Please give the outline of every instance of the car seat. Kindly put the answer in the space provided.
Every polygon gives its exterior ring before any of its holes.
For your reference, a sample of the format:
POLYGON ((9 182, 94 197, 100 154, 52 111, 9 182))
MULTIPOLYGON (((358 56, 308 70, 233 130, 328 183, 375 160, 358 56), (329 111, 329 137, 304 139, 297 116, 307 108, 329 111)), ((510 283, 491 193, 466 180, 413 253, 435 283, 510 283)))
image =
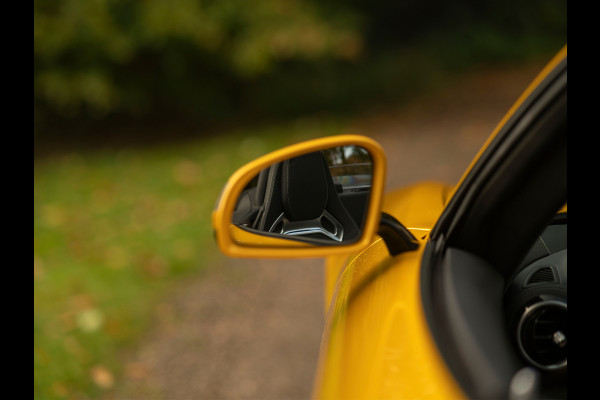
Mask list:
POLYGON ((328 244, 335 242, 349 242, 357 239, 360 233, 359 228, 340 200, 337 193, 325 158, 321 152, 314 152, 274 164, 268 171, 264 196, 264 203, 255 223, 255 228, 263 231, 292 236, 299 238, 309 238, 318 240, 328 244))

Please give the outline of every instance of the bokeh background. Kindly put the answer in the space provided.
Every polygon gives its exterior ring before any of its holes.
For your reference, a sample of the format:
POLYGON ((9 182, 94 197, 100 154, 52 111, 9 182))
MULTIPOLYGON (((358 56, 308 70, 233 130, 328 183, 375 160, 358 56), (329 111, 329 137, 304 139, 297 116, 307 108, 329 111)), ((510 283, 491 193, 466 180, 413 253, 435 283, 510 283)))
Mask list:
POLYGON ((238 166, 273 149, 309 138, 344 133, 362 133, 384 143, 390 163, 389 188, 426 178, 455 182, 502 115, 549 58, 567 42, 567 1, 397 1, 221 0, 215 1, 35 0, 34 13, 34 399, 132 399, 235 398, 282 399, 309 397, 321 332, 324 309, 321 261, 227 260, 218 253, 212 237, 210 214, 223 183, 238 166))

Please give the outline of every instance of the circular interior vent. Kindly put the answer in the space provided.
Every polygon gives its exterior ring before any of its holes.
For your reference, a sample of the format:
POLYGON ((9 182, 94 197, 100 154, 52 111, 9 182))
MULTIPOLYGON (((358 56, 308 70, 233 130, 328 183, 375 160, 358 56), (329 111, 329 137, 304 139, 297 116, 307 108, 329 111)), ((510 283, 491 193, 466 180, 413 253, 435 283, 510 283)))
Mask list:
POLYGON ((517 337, 519 348, 524 357, 534 365, 544 370, 558 371, 567 368, 567 302, 555 300, 545 300, 526 308, 519 322, 517 330, 517 337))

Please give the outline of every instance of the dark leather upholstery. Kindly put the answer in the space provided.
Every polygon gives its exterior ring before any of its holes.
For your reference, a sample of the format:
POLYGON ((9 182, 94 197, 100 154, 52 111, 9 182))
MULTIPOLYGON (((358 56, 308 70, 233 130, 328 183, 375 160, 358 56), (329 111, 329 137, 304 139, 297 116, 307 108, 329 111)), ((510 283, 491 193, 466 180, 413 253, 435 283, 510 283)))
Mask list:
POLYGON ((268 231, 283 211, 286 217, 291 221, 311 220, 319 217, 326 209, 344 228, 344 242, 356 240, 360 232, 358 227, 339 199, 326 160, 320 151, 304 155, 273 165, 269 170, 264 197, 264 206, 256 226, 259 230, 268 231))

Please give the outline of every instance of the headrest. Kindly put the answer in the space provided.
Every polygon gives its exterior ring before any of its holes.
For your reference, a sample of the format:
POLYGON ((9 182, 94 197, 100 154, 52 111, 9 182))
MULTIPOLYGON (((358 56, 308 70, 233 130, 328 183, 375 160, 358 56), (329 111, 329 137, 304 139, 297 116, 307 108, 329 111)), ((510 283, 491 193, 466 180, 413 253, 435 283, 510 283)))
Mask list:
POLYGON ((290 221, 302 221, 315 219, 320 217, 325 209, 328 199, 328 185, 327 174, 329 174, 323 155, 319 152, 314 152, 284 161, 282 167, 282 195, 283 207, 286 215, 290 221))

